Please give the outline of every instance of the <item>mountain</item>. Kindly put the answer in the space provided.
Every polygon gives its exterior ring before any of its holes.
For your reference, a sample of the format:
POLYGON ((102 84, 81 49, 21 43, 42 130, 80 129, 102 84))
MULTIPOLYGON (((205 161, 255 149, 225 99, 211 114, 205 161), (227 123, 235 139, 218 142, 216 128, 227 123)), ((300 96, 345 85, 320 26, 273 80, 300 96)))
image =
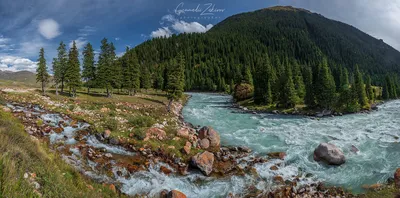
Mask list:
POLYGON ((383 85, 385 75, 389 73, 394 74, 400 74, 400 53, 396 50, 382 41, 367 34, 350 25, 329 19, 321 15, 302 9, 280 6, 239 14, 229 17, 215 26, 206 33, 198 34, 186 34, 174 35, 168 38, 155 38, 138 45, 135 49, 142 66, 148 68, 153 74, 153 80, 157 85, 160 78, 159 71, 164 71, 168 62, 182 52, 186 57, 185 84, 185 90, 192 90, 220 91, 240 81, 248 67, 254 74, 254 67, 261 61, 257 60, 266 54, 271 58, 274 66, 295 60, 302 65, 317 65, 325 57, 327 58, 332 72, 337 80, 342 67, 347 68, 351 75, 356 64, 365 75, 370 74, 374 85, 383 85))
POLYGON ((34 73, 27 71, 20 71, 16 72, 6 71, 1 71, 0 69, 0 80, 5 80, 12 81, 23 82, 27 84, 36 84, 36 77, 34 73))

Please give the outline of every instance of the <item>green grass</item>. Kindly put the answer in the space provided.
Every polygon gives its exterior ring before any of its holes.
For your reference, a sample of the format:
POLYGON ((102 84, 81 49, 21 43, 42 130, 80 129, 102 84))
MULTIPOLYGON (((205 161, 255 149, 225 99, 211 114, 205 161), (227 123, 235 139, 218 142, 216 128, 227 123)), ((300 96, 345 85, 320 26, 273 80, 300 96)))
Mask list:
POLYGON ((38 197, 39 192, 43 197, 110 197, 116 197, 120 196, 99 184, 95 183, 83 176, 69 165, 62 161, 61 157, 49 150, 47 145, 31 139, 24 129, 23 125, 9 113, 4 112, 0 109, 0 197, 12 198, 25 197, 38 197), (33 187, 28 180, 24 178, 24 173, 36 173, 36 180, 41 186, 36 194, 33 187), (93 186, 93 189, 89 188, 88 185, 93 186))
POLYGON ((389 186, 385 186, 383 189, 379 190, 371 190, 366 193, 364 197, 363 195, 362 197, 369 198, 393 198, 397 196, 400 196, 400 189, 395 187, 394 185, 387 185, 389 186))

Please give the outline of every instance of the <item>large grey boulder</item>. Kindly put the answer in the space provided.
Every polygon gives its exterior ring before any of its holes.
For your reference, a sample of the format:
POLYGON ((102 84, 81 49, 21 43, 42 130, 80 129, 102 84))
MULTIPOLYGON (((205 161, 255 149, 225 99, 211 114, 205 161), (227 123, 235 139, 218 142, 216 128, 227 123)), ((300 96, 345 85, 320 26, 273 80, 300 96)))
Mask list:
POLYGON ((314 151, 314 160, 319 162, 320 161, 324 162, 330 165, 339 165, 344 164, 346 160, 345 157, 345 156, 341 149, 334 145, 330 143, 321 143, 314 151))
POLYGON ((192 157, 191 162, 191 164, 201 170, 201 173, 202 171, 204 175, 209 176, 213 169, 214 158, 214 154, 210 152, 206 151, 204 151, 204 152, 196 154, 196 155, 192 157))

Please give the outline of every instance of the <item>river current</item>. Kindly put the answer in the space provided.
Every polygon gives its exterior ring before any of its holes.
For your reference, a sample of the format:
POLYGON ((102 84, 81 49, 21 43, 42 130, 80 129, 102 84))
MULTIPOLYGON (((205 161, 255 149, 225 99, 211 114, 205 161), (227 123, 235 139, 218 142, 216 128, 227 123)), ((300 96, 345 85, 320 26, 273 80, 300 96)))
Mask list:
MULTIPOLYGON (((379 106, 379 110, 366 114, 355 114, 338 117, 332 117, 316 120, 301 116, 295 116, 264 114, 245 114, 236 109, 231 108, 231 96, 223 95, 199 93, 190 93, 191 98, 183 111, 185 120, 195 125, 209 125, 218 131, 221 136, 222 145, 246 145, 260 155, 275 151, 284 151, 287 155, 284 161, 285 167, 279 171, 285 177, 303 172, 313 175, 312 179, 322 181, 330 185, 341 186, 355 192, 362 192, 362 185, 367 184, 384 183, 400 165, 400 146, 399 142, 400 130, 400 101, 392 101, 379 106), (313 160, 313 150, 322 142, 328 142, 334 144, 342 149, 346 157, 346 163, 338 167, 321 165, 313 160), (359 149, 356 153, 351 150, 353 146, 359 149)), ((260 175, 268 182, 268 175, 275 174, 266 167, 257 169, 260 175)))

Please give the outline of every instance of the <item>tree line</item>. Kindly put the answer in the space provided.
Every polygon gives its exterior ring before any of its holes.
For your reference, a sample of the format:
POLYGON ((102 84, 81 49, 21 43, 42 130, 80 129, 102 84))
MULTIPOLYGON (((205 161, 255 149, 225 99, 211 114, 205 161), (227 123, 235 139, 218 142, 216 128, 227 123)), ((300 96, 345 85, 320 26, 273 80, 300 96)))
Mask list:
MULTIPOLYGON (((114 90, 125 90, 127 94, 131 96, 136 94, 141 89, 148 89, 152 88, 165 90, 170 101, 168 107, 169 108, 173 100, 177 100, 182 96, 184 89, 184 72, 185 58, 182 53, 178 53, 177 56, 164 65, 163 73, 158 74, 157 81, 152 82, 152 75, 146 65, 141 65, 139 61, 135 50, 130 50, 127 46, 125 55, 119 58, 116 56, 114 44, 105 38, 101 42, 100 51, 97 62, 95 59, 95 53, 92 45, 87 43, 82 52, 82 68, 79 57, 79 51, 74 40, 72 46, 67 53, 66 45, 62 42, 59 44, 57 57, 53 58, 53 74, 52 81, 55 87, 57 96, 59 93, 59 88, 61 93, 65 93, 68 87, 68 92, 71 97, 76 97, 78 89, 83 86, 87 88, 88 95, 92 88, 102 88, 106 90, 106 96, 111 98, 114 90)), ((44 96, 45 94, 45 88, 51 79, 49 75, 43 48, 41 48, 39 55, 37 73, 37 82, 41 82, 41 89, 44 96)))

